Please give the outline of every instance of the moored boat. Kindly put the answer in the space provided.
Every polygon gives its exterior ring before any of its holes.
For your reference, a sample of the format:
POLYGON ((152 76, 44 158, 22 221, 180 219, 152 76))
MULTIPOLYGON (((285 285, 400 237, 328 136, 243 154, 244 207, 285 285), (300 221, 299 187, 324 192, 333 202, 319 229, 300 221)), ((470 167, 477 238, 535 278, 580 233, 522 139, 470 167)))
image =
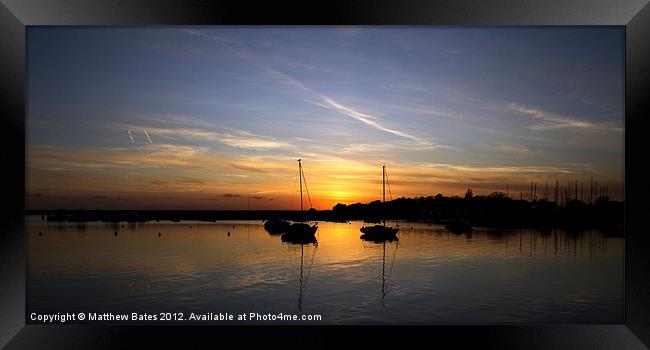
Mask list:
MULTIPOLYGON (((319 226, 301 222, 293 222, 283 229, 282 241, 287 242, 295 241, 300 243, 305 242, 310 242, 315 240, 314 236, 319 226)), ((311 202, 304 177, 304 173, 301 162, 301 159, 298 159, 299 171, 300 195, 300 199, 301 213, 304 213, 303 200, 303 183, 305 184, 305 188, 307 191, 309 201, 311 207, 311 202)))
POLYGON ((445 222, 445 228, 451 232, 457 234, 464 233, 472 231, 472 229, 471 225, 468 221, 464 220, 450 220, 445 222))
POLYGON ((287 221, 281 219, 273 218, 268 220, 264 223, 264 227, 267 232, 271 234, 281 234, 287 231, 287 230, 291 224, 287 221))
MULTIPOLYGON (((364 240, 374 241, 391 240, 395 240, 398 232, 400 228, 386 226, 385 220, 383 220, 382 225, 366 226, 359 229, 363 234, 360 238, 364 240)), ((382 167, 382 184, 383 188, 382 191, 383 194, 382 203, 385 203, 385 192, 387 177, 385 166, 384 164, 382 167)))

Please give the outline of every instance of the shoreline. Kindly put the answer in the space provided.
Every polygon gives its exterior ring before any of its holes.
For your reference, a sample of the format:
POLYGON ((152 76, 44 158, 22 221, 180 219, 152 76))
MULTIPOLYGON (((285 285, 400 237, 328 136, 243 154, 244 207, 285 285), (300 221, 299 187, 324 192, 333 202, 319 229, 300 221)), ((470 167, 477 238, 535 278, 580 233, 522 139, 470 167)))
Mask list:
MULTIPOLYGON (((314 210, 305 212, 280 210, 67 210, 63 209, 51 210, 37 210, 32 209, 24 211, 26 216, 41 216, 41 221, 79 223, 92 222, 119 223, 137 223, 167 221, 175 222, 188 221, 214 222, 222 220, 268 220, 274 218, 296 221, 306 220, 344 223, 351 221, 363 221, 369 224, 373 224, 379 222, 376 215, 341 215, 332 210, 314 210)), ((622 231, 623 222, 616 220, 595 220, 591 222, 573 220, 562 217, 545 215, 531 215, 517 218, 511 217, 503 217, 498 220, 486 220, 480 217, 458 217, 454 215, 447 216, 429 217, 418 215, 401 215, 395 213, 385 215, 386 220, 393 221, 402 221, 445 225, 451 223, 463 222, 472 227, 481 227, 493 229, 509 229, 526 228, 546 230, 555 228, 576 231, 591 229, 603 229, 615 231, 622 231)))

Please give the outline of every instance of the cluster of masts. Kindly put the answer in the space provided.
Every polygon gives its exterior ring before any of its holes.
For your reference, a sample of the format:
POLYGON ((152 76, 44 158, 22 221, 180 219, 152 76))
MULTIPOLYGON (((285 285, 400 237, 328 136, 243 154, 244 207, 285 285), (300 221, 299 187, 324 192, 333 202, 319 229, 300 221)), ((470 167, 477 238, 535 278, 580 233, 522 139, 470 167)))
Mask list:
MULTIPOLYGON (((567 181, 566 184, 562 184, 556 178, 554 186, 551 188, 547 180, 542 188, 541 184, 538 190, 538 182, 530 182, 530 192, 525 196, 524 191, 520 191, 519 196, 520 201, 526 199, 532 201, 552 201, 559 205, 565 205, 568 201, 576 200, 591 204, 600 198, 609 198, 608 186, 600 184, 592 178, 586 186, 584 181, 579 181, 576 179, 572 181, 567 181)), ((506 189, 506 197, 512 198, 507 184, 506 189)))

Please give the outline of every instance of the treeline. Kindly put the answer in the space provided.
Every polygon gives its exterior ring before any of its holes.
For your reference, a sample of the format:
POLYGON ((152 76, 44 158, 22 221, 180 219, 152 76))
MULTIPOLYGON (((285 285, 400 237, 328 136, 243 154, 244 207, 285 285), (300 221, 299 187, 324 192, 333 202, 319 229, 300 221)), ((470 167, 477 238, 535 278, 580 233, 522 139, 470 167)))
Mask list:
POLYGON ((334 216, 351 220, 377 221, 381 219, 392 220, 433 221, 461 220, 477 226, 500 227, 530 226, 539 227, 568 227, 581 228, 619 225, 623 223, 623 202, 611 201, 605 196, 598 198, 589 204, 579 200, 569 200, 561 207, 554 202, 546 200, 517 200, 507 197, 505 193, 496 192, 486 196, 473 196, 469 190, 465 197, 446 197, 440 194, 434 196, 410 198, 400 198, 386 202, 376 201, 366 204, 358 203, 349 205, 338 204, 332 208, 334 216))
POLYGON ((613 227, 622 225, 624 216, 624 202, 611 201, 605 196, 597 197, 591 204, 574 199, 560 205, 544 199, 533 201, 509 198, 504 193, 496 192, 486 196, 475 196, 469 191, 465 197, 447 197, 440 194, 434 196, 410 198, 400 198, 383 203, 376 201, 365 204, 337 204, 330 210, 287 211, 275 210, 89 210, 28 210, 27 215, 41 215, 43 220, 55 222, 81 222, 92 221, 115 222, 132 222, 197 220, 204 221, 229 220, 267 220, 273 218, 297 221, 308 220, 343 222, 351 220, 362 220, 370 222, 377 222, 383 219, 437 222, 454 221, 462 221, 474 226, 499 227, 558 227, 582 229, 592 227, 613 227))

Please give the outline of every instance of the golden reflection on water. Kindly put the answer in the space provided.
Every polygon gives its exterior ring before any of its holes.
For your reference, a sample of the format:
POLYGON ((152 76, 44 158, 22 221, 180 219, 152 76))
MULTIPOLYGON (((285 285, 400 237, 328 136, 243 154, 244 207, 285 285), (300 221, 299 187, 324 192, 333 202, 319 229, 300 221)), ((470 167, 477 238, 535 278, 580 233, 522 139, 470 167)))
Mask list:
POLYGON ((49 223, 31 219, 28 228, 28 307, 58 309, 80 304, 89 307, 145 307, 163 304, 192 309, 209 307, 238 309, 248 307, 321 311, 329 316, 328 322, 467 322, 521 322, 554 318, 585 321, 594 318, 616 322, 622 313, 623 239, 608 237, 598 230, 575 233, 560 231, 474 229, 472 233, 453 235, 442 226, 423 223, 397 222, 387 224, 400 226, 399 241, 382 243, 367 242, 360 239, 362 222, 340 223, 320 222, 315 244, 288 244, 266 232, 261 221, 182 222, 154 222, 134 224, 84 223, 49 223), (582 315, 587 307, 595 314, 582 315), (563 309, 576 310, 564 316, 563 309), (482 293, 468 293, 471 288, 482 293), (601 314, 594 310, 603 307, 601 314))

